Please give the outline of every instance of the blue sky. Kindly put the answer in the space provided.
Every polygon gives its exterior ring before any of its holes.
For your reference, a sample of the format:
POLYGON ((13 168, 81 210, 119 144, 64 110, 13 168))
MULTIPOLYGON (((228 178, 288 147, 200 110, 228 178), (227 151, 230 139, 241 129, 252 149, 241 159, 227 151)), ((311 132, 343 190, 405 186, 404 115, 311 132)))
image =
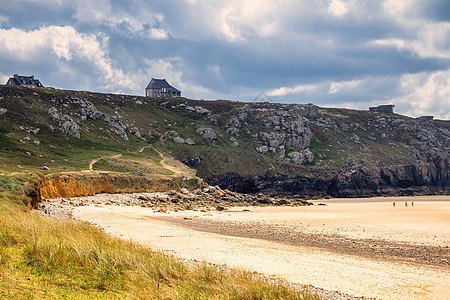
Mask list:
POLYGON ((291 103, 312 103, 322 106, 362 109, 379 104, 396 104, 396 112, 414 117, 422 115, 434 115, 439 118, 450 120, 450 1, 446 0, 204 0, 127 1, 109 0, 0 0, 0 82, 5 83, 11 74, 35 75, 44 85, 67 89, 144 95, 144 89, 151 78, 164 78, 183 92, 183 96, 198 99, 223 99, 251 101, 262 91, 274 102, 291 103))

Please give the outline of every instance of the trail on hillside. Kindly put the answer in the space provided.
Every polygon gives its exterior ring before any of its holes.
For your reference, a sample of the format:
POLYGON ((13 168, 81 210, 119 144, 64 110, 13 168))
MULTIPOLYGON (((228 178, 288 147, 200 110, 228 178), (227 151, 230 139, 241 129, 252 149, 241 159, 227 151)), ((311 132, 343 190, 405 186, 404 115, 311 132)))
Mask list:
POLYGON ((152 146, 150 145, 146 146, 144 146, 140 148, 138 152, 141 153, 143 152, 145 148, 148 148, 152 146))
POLYGON ((166 156, 161 152, 154 148, 154 149, 159 155, 162 159, 160 163, 165 168, 175 173, 174 175, 177 176, 194 176, 196 175, 196 171, 190 168, 181 162, 171 157, 167 156, 166 156))
MULTIPOLYGON (((101 159, 107 156, 102 156, 104 157, 101 157, 91 160, 89 164, 89 171, 94 171, 93 168, 94 164, 98 162, 101 159)), ((112 158, 118 158, 122 156, 122 154, 115 154, 108 157, 112 158)))

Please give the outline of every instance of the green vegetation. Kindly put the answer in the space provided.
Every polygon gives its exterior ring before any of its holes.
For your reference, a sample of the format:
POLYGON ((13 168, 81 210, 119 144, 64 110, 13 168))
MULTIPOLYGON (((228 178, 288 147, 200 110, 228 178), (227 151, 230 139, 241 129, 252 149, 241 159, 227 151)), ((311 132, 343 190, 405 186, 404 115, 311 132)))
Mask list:
POLYGON ((24 197, 16 192, 0 192, 0 298, 5 299, 93 299, 125 298, 130 299, 318 299, 317 296, 297 292, 290 288, 281 284, 275 284, 248 271, 228 269, 203 263, 183 262, 175 257, 162 252, 156 252, 130 242, 111 237, 94 226, 70 220, 45 217, 29 212, 23 204, 24 197))

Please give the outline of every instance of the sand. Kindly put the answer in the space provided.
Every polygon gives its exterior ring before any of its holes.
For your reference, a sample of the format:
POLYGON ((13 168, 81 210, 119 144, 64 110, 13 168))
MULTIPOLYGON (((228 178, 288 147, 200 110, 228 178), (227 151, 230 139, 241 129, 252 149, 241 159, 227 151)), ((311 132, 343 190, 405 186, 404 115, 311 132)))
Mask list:
POLYGON ((330 290, 336 290, 357 296, 375 297, 381 299, 450 299, 450 269, 448 264, 424 263, 364 255, 352 254, 338 249, 302 246, 266 239, 249 238, 242 229, 234 236, 223 234, 223 224, 247 224, 249 229, 262 228, 277 234, 280 227, 311 234, 318 234, 322 237, 339 236, 357 241, 368 239, 381 242, 405 243, 419 247, 435 246, 447 253, 450 240, 450 197, 440 196, 436 197, 348 199, 337 199, 322 201, 327 206, 293 207, 266 207, 232 208, 223 212, 202 212, 184 211, 167 214, 155 213, 149 208, 125 206, 88 206, 75 208, 74 217, 100 225, 109 233, 127 239, 131 239, 155 249, 162 249, 188 259, 200 259, 216 263, 253 270, 266 275, 273 275, 296 283, 309 284, 330 290), (211 232, 190 229, 182 225, 189 222, 218 227, 211 232), (403 206, 405 201, 409 202, 407 207, 403 206), (397 205, 392 207, 393 199, 397 205))

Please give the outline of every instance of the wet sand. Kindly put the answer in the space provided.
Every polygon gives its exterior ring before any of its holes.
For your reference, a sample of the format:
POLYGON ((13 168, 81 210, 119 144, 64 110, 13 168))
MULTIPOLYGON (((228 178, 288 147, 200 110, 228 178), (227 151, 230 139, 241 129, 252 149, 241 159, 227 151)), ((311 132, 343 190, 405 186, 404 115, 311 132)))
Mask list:
POLYGON ((331 290, 337 290, 357 296, 375 297, 381 299, 450 299, 450 269, 448 260, 450 239, 450 196, 396 198, 396 208, 392 207, 393 198, 367 199, 337 199, 322 201, 327 206, 293 207, 237 207, 221 212, 180 211, 161 214, 147 208, 126 206, 88 206, 75 208, 74 217, 97 224, 111 234, 136 241, 156 249, 162 249, 188 259, 202 259, 209 262, 250 269, 266 275, 274 275, 292 282, 312 285, 331 290), (421 255, 425 252, 435 253, 436 260, 427 261, 428 255, 421 255), (403 206, 405 201, 409 202, 407 207, 403 206), (324 246, 316 241, 331 245, 324 246), (414 200, 414 208, 409 204, 414 200), (390 252, 385 249, 395 249, 390 252))

